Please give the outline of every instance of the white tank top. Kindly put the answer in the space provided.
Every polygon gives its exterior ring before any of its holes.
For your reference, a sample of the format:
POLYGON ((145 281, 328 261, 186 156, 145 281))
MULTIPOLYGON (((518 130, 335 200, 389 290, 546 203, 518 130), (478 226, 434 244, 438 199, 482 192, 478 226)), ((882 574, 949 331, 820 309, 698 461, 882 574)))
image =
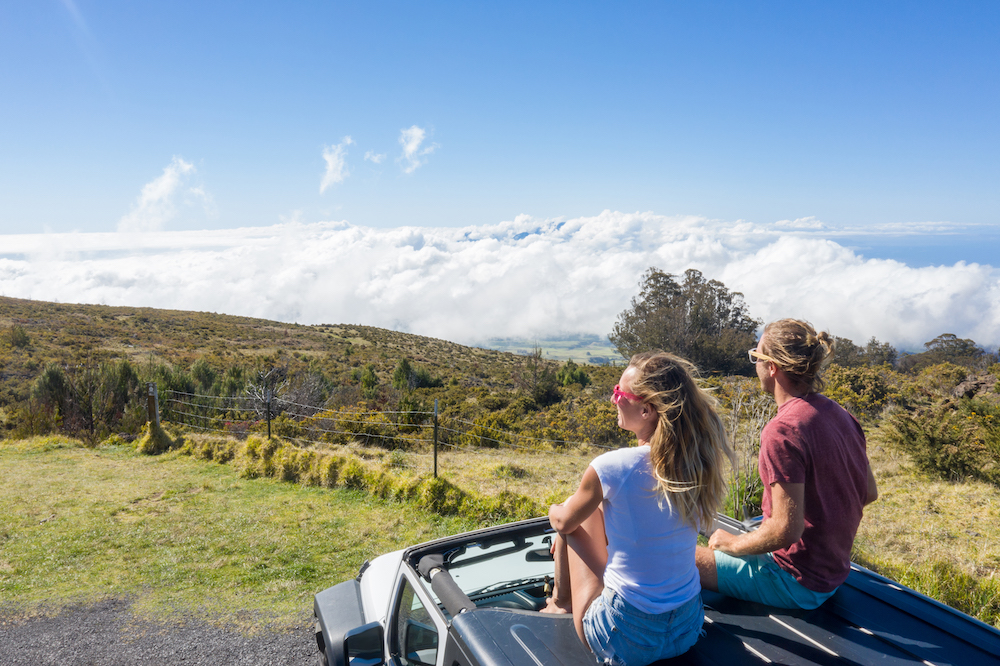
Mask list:
POLYGON ((608 561, 604 579, 605 585, 618 593, 633 606, 647 613, 655 614, 670 611, 688 601, 700 592, 700 579, 695 562, 696 529, 679 518, 669 502, 655 492, 656 484, 650 461, 650 450, 648 446, 619 449, 600 456, 590 463, 597 473, 602 486, 605 529, 608 540, 608 561))

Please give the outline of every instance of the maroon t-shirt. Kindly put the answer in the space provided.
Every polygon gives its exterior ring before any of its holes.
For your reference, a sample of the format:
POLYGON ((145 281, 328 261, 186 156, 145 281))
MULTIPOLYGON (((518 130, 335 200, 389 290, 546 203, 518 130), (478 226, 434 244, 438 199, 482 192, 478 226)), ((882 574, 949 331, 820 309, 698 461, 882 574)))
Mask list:
POLYGON ((762 507, 765 520, 771 517, 771 485, 776 482, 804 484, 804 530, 799 541, 773 553, 776 563, 794 576, 805 587, 816 592, 830 592, 846 580, 850 569, 850 553, 868 493, 868 464, 864 433, 856 420, 837 403, 819 394, 810 394, 801 398, 794 398, 779 406, 778 413, 762 430, 758 470, 764 485, 762 507))

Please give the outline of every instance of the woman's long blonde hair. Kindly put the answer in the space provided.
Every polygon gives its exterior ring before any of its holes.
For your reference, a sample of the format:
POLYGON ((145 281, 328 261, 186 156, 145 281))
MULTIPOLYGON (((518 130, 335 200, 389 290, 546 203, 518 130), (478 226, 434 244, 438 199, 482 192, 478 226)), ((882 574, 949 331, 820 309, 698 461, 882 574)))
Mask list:
POLYGON ((634 355, 628 364, 636 369, 629 389, 658 413, 658 424, 649 440, 652 466, 657 480, 657 491, 670 501, 682 520, 698 528, 710 528, 727 491, 723 459, 727 457, 732 460, 734 454, 729 444, 723 423, 716 410, 717 400, 697 385, 697 370, 689 361, 665 352, 648 352, 634 355))

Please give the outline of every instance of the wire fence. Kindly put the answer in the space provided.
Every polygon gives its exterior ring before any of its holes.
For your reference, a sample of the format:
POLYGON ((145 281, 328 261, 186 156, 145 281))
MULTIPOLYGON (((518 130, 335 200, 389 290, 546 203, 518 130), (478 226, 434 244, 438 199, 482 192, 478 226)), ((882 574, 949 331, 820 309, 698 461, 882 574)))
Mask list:
MULTIPOLYGON (((384 411, 367 409, 360 406, 335 409, 322 406, 302 404, 275 396, 269 400, 251 396, 215 396, 166 390, 163 396, 163 419, 197 431, 241 438, 254 434, 279 437, 303 446, 318 446, 334 444, 357 444, 407 452, 404 459, 419 461, 421 467, 431 468, 437 476, 437 455, 440 450, 481 454, 505 452, 531 453, 541 452, 580 459, 579 448, 608 450, 614 447, 570 440, 546 438, 490 425, 488 416, 475 421, 437 413, 437 400, 434 411, 384 411)), ((396 464, 403 467, 415 467, 413 463, 403 463, 404 456, 396 456, 396 464)))

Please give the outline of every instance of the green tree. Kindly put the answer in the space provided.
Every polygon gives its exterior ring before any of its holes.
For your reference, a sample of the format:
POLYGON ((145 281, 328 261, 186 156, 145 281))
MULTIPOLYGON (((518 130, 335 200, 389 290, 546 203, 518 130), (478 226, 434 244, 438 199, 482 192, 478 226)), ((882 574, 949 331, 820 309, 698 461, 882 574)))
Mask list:
POLYGON ((570 358, 556 374, 557 381, 564 387, 573 384, 578 384, 583 387, 587 386, 591 381, 589 376, 586 371, 570 358))
POLYGON ((198 358, 190 368, 190 373, 199 386, 199 391, 205 394, 211 394, 218 378, 218 374, 204 358, 198 358))
POLYGON ((413 369, 408 359, 402 358, 397 364, 392 377, 392 387, 401 390, 411 390, 415 387, 414 374, 413 369))
POLYGON ((443 381, 439 378, 432 377, 426 369, 411 364, 407 358, 403 358, 397 364, 392 377, 392 386, 399 390, 412 390, 416 388, 439 387, 443 386, 443 381))
POLYGON ((654 350, 668 351, 689 359, 704 372, 728 374, 752 374, 752 367, 746 362, 745 352, 756 344, 756 331, 762 322, 751 318, 742 294, 730 291, 718 280, 706 280, 700 271, 691 268, 685 272, 683 282, 679 282, 671 275, 653 267, 644 274, 640 293, 632 299, 631 307, 621 313, 609 338, 623 357, 628 358, 641 351, 654 350))
POLYGON ((69 384, 65 372, 62 367, 55 363, 48 365, 35 381, 30 395, 37 403, 55 411, 60 415, 65 415, 69 397, 69 384))
POLYGON ((835 364, 845 368, 865 366, 876 367, 887 364, 891 366, 895 364, 898 355, 896 350, 891 344, 880 342, 873 336, 864 347, 855 344, 851 339, 834 336, 835 346, 832 361, 835 364))
POLYGON ((900 362, 900 369, 904 371, 918 371, 930 366, 946 362, 966 367, 972 367, 989 363, 993 356, 980 347, 972 339, 962 339, 951 333, 944 333, 923 344, 927 351, 917 354, 912 354, 904 357, 900 362))
POLYGON ((366 364, 363 369, 360 375, 360 383, 363 398, 370 400, 376 398, 378 394, 378 378, 373 364, 366 364))
POLYGON ((865 350, 865 355, 868 366, 875 367, 885 365, 894 366, 898 358, 898 352, 889 342, 880 342, 873 336, 866 345, 865 350))

